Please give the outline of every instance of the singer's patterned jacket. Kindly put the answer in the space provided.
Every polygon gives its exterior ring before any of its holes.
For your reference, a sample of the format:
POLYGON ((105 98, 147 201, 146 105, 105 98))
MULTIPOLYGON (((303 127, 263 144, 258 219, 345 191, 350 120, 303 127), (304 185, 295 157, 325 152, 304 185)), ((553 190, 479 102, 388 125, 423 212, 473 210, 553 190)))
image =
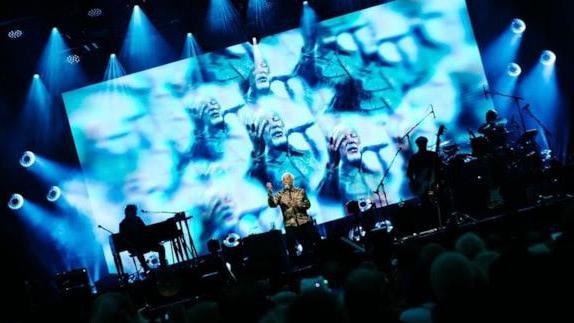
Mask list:
POLYGON ((288 189, 284 189, 274 195, 270 193, 268 195, 268 203, 270 207, 280 207, 282 211, 284 223, 286 227, 293 226, 298 226, 306 223, 310 221, 307 211, 310 207, 310 202, 304 189, 296 188, 292 188, 288 189))

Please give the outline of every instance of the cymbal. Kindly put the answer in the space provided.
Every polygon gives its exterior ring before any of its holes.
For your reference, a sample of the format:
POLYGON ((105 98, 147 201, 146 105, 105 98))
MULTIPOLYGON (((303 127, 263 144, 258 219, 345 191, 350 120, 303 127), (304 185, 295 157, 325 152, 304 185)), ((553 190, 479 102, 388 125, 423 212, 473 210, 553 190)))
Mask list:
POLYGON ((487 127, 498 126, 506 126, 508 124, 508 120, 506 119, 501 119, 496 121, 492 124, 488 124, 484 125, 487 127))

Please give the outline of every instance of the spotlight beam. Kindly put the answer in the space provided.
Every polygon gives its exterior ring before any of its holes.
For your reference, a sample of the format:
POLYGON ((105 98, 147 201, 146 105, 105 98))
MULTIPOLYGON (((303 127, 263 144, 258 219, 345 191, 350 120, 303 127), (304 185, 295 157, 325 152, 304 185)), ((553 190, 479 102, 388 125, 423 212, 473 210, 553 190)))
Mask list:
POLYGON ((120 55, 123 62, 126 63, 129 70, 140 70, 150 68, 165 62, 167 57, 172 58, 172 50, 167 42, 163 38, 147 17, 142 9, 136 4, 133 9, 128 28, 122 47, 120 55))

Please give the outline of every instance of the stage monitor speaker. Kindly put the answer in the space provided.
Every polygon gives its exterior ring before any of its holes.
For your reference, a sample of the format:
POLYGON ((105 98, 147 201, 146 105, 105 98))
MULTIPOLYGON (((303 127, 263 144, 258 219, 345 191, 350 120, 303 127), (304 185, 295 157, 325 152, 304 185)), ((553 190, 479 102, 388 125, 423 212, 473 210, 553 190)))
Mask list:
POLYGON ((385 227, 381 229, 374 229, 367 233, 367 237, 366 242, 367 249, 371 256, 377 264, 382 268, 389 269, 391 261, 393 249, 393 236, 388 232, 385 227))
POLYGON ((84 268, 58 273, 56 276, 56 284, 60 293, 64 294, 68 293, 73 290, 77 290, 84 289, 91 290, 87 270, 84 268))
POLYGON ((117 274, 110 274, 103 277, 99 280, 95 282, 96 291, 100 294, 110 292, 117 292, 121 290, 124 285, 124 278, 117 274))
POLYGON ((266 233, 251 235, 242 239, 244 254, 246 258, 246 268, 247 272, 260 277, 271 276, 277 275, 288 270, 288 257, 282 232, 278 230, 273 230, 266 233))
POLYGON ((87 270, 84 268, 83 268, 57 274, 56 279, 56 284, 62 300, 64 308, 68 309, 64 315, 63 321, 75 321, 80 322, 88 319, 88 316, 93 299, 92 290, 89 280, 87 270))

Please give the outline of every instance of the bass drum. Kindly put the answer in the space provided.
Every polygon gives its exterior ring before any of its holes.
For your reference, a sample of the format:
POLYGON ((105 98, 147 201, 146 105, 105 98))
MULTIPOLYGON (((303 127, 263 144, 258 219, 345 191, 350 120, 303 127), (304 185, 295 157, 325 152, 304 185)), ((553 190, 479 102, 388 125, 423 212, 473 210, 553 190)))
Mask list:
POLYGON ((485 211, 488 207, 489 197, 489 179, 490 177, 488 164, 483 160, 476 158, 469 154, 460 154, 453 157, 447 166, 447 175, 452 191, 454 207, 455 211, 474 214, 477 212, 485 211))
MULTIPOLYGON (((479 157, 484 156, 490 152, 490 146, 489 142, 486 137, 482 136, 481 136, 476 137, 471 139, 471 144, 472 156, 479 157)), ((466 156, 464 153, 462 156, 466 156)))

